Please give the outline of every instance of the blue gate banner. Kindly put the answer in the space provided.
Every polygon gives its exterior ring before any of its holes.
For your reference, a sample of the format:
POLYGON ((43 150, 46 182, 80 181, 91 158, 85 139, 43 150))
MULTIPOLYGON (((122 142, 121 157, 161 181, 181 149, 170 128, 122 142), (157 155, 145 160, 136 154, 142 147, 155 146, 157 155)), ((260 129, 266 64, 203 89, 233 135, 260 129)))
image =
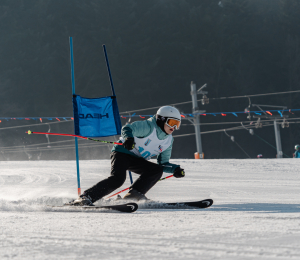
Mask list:
POLYGON ((116 96, 110 96, 98 98, 85 98, 78 95, 73 95, 73 106, 74 120, 75 134, 86 137, 104 137, 116 135, 121 135, 121 123, 116 98, 116 96))

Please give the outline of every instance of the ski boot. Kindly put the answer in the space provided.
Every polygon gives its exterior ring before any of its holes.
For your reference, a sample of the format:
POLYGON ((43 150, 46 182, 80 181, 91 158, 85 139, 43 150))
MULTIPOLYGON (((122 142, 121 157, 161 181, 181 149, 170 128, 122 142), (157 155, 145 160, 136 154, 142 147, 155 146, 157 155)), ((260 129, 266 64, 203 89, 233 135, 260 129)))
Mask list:
POLYGON ((148 199, 145 195, 134 189, 130 189, 130 190, 123 198, 123 200, 140 201, 150 201, 150 199, 148 199))
POLYGON ((74 206, 95 206, 92 202, 90 197, 87 195, 80 195, 79 198, 76 199, 70 202, 65 204, 65 205, 74 206))

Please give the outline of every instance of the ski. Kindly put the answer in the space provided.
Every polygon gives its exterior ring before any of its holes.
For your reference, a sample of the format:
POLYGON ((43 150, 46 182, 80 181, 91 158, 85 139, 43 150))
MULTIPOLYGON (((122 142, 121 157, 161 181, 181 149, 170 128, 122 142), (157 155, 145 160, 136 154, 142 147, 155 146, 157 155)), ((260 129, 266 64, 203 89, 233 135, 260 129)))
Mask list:
POLYGON ((213 200, 211 199, 206 199, 204 200, 192 202, 180 202, 168 203, 164 203, 171 206, 182 206, 180 205, 187 206, 197 208, 207 208, 213 205, 213 200))
POLYGON ((115 210, 121 212, 131 213, 136 211, 138 209, 138 205, 135 203, 124 203, 126 204, 114 205, 95 206, 78 206, 70 205, 66 204, 61 206, 51 206, 54 208, 58 208, 56 207, 63 208, 67 208, 82 209, 86 210, 95 209, 104 209, 115 210))
POLYGON ((165 209, 184 208, 207 208, 213 205, 213 200, 211 199, 207 199, 199 201, 181 202, 171 202, 173 203, 165 202, 154 202, 156 201, 147 202, 144 204, 140 204, 140 207, 145 209, 158 208, 165 209))

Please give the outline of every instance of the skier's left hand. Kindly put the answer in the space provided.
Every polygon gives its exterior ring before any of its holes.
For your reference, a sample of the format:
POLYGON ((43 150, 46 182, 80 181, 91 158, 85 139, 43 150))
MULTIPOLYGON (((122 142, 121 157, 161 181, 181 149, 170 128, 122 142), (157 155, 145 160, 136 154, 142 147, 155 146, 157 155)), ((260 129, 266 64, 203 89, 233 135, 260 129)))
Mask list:
POLYGON ((184 169, 183 169, 179 167, 177 167, 174 172, 173 175, 175 178, 180 178, 185 177, 185 173, 184 169))
POLYGON ((128 150, 130 150, 134 149, 135 146, 134 139, 135 138, 129 137, 127 139, 126 137, 124 144, 123 142, 123 146, 128 150))

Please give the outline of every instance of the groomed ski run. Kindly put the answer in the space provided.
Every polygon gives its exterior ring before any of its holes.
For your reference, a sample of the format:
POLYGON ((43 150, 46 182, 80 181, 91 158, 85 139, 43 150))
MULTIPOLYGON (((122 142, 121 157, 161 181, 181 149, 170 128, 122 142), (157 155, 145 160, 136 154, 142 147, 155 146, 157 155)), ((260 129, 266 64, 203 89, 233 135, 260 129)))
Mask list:
MULTIPOLYGON (((160 182, 146 195, 153 200, 163 202, 186 201, 195 201, 201 199, 212 198, 215 202, 210 208, 202 209, 181 208, 175 209, 144 209, 140 207, 136 212, 128 214, 110 211, 90 212, 69 210, 57 211, 47 208, 47 205, 61 205, 77 196, 77 188, 75 166, 75 161, 0 161, 1 173, 0 182, 1 186, 0 193, 0 259, 97 259, 101 256, 105 259, 170 259, 174 260, 189 259, 229 259, 233 260, 248 259, 273 260, 300 259, 300 206, 298 160, 293 159, 197 160, 172 160, 183 166, 186 172, 186 177, 180 180, 173 178, 160 182)), ((80 165, 83 189, 106 177, 110 170, 110 160, 86 161, 82 160, 80 165)), ((128 178, 123 187, 128 187, 130 183, 128 178)))

